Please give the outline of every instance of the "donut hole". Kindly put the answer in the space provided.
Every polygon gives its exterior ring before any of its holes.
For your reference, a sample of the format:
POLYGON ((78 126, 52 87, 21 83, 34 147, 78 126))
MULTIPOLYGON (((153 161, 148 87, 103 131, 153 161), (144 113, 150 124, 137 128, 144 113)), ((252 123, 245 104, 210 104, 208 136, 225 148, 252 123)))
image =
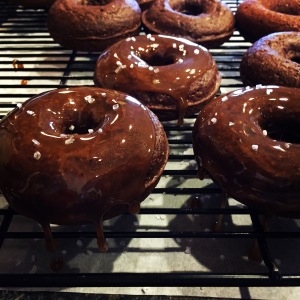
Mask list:
POLYGON ((153 66, 164 66, 174 64, 176 61, 175 56, 170 53, 164 53, 166 54, 158 53, 144 53, 140 55, 140 58, 148 64, 148 65, 153 66))
POLYGON ((81 0, 77 1, 78 6, 79 5, 94 6, 104 6, 113 1, 111 0, 81 0))
POLYGON ((204 6, 203 4, 191 1, 176 1, 175 3, 171 4, 171 7, 173 10, 186 15, 195 16, 199 15, 203 13, 204 13, 204 6))
POLYGON ((293 6, 293 3, 290 3, 290 1, 274 0, 272 2, 271 0, 268 8, 273 11, 279 13, 290 15, 296 15, 296 16, 300 14, 299 11, 299 7, 293 6))
POLYGON ((82 113, 76 112, 72 113, 68 119, 64 121, 62 132, 64 134, 75 134, 82 135, 90 133, 91 130, 95 131, 96 130, 104 123, 104 120, 100 119, 96 119, 91 111, 87 112, 80 112, 82 113))
POLYGON ((300 144, 300 121, 295 119, 284 119, 282 120, 275 119, 267 121, 264 125, 264 129, 267 131, 267 135, 274 140, 276 140, 282 142, 297 144, 300 144))

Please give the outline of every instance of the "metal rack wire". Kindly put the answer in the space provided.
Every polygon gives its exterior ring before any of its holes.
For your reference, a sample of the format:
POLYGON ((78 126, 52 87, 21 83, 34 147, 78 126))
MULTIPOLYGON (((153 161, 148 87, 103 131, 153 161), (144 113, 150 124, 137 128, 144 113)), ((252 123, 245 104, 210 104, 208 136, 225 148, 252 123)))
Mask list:
MULTIPOLYGON (((248 262, 247 267, 230 271, 214 269, 201 258, 201 264, 207 268, 196 270, 178 270, 163 272, 145 272, 142 268, 134 272, 115 271, 109 272, 88 272, 80 269, 75 272, 66 272, 58 273, 50 271, 32 272, 12 270, 15 266, 6 266, 2 271, 0 261, 0 281, 2 287, 48 287, 137 286, 296 286, 300 284, 299 264, 290 263, 295 257, 285 251, 283 255, 292 257, 287 261, 283 258, 280 265, 274 254, 279 243, 285 244, 289 240, 296 241, 298 250, 300 234, 298 223, 293 220, 284 221, 280 219, 275 221, 275 230, 264 231, 259 213, 235 203, 224 208, 219 206, 221 191, 207 178, 204 185, 197 179, 196 168, 191 148, 191 131, 195 118, 187 118, 183 127, 178 127, 172 122, 165 122, 164 126, 170 143, 170 155, 167 167, 163 174, 162 182, 149 197, 162 199, 163 205, 143 206, 139 216, 167 216, 168 222, 164 228, 153 226, 139 226, 133 229, 106 225, 106 238, 121 241, 125 239, 174 240, 179 244, 184 240, 211 241, 225 240, 229 249, 234 242, 234 248, 243 247, 242 241, 249 240, 252 244, 256 240, 265 266, 257 272, 250 266, 256 262, 248 262), (251 223, 246 226, 238 226, 231 223, 232 231, 225 227, 219 231, 207 230, 207 226, 217 219, 222 214, 225 220, 248 217, 251 223), (207 224, 179 227, 186 221, 195 216, 200 220, 210 218, 207 224), (181 198, 181 202, 176 203, 175 199, 181 198), (174 226, 174 219, 180 218, 174 226), (172 220, 168 216, 175 216, 172 220)), ((0 16, 0 111, 1 118, 19 103, 36 94, 53 88, 80 85, 92 85, 93 72, 98 53, 77 52, 63 49, 50 38, 46 26, 46 12, 42 10, 25 9, 8 4, 2 0, 0 16)), ((242 55, 249 45, 236 31, 231 40, 217 49, 210 49, 223 77, 220 93, 224 93, 242 86, 239 76, 239 63, 242 55)), ((0 259, 7 257, 7 253, 14 252, 11 242, 22 240, 26 246, 37 240, 43 240, 43 233, 39 230, 24 230, 14 227, 20 216, 4 205, 0 210, 0 259)), ((61 240, 84 239, 95 240, 95 233, 89 228, 85 231, 70 228, 67 230, 54 232, 54 237, 61 240)), ((234 11, 240 1, 228 0, 226 2, 234 11)), ((165 253, 171 252, 179 250, 166 246, 165 253)), ((135 248, 130 250, 139 254, 143 249, 135 248)), ((26 258, 30 260, 31 245, 26 258)), ((117 247, 113 245, 112 252, 116 251, 117 247)), ((227 264, 233 263, 228 259, 227 264)))

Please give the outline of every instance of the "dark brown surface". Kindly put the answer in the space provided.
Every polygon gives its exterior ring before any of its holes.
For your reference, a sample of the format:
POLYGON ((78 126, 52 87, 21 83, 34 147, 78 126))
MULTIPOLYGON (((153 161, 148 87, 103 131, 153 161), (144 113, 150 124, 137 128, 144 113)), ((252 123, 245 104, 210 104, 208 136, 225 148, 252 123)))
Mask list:
POLYGON ((235 16, 237 28, 246 39, 253 42, 264 36, 274 32, 291 31, 300 31, 300 0, 246 0, 239 5, 235 16))
POLYGON ((149 9, 144 11, 142 14, 142 21, 144 24, 151 32, 170 35, 185 38, 202 45, 206 47, 216 47, 220 45, 230 38, 234 30, 234 17, 229 7, 216 0, 205 0, 201 1, 191 0, 187 1, 177 0, 156 0, 149 9))
POLYGON ((240 69, 241 77, 245 85, 270 84, 293 87, 300 87, 300 32, 285 32, 281 33, 277 33, 271 34, 259 40, 251 47, 247 50, 242 59, 240 69))
POLYGON ((56 42, 68 49, 87 51, 100 51, 124 37, 135 35, 139 33, 140 29, 140 8, 135 0, 114 0, 82 1, 75 4, 73 0, 58 0, 51 8, 48 15, 48 29, 51 36, 56 42))
POLYGON ((135 97, 156 113, 161 120, 167 120, 178 119, 181 124, 184 115, 191 115, 198 111, 203 104, 213 98, 219 88, 220 82, 220 76, 215 62, 209 52, 204 48, 188 41, 184 39, 154 35, 148 35, 125 39, 114 45, 105 52, 101 54, 97 62, 94 78, 95 84, 98 86, 120 90, 128 93, 135 97))
POLYGON ((194 151, 200 168, 204 168, 220 186, 226 192, 237 200, 251 207, 263 209, 270 214, 289 215, 300 217, 300 204, 299 200, 300 188, 300 136, 299 132, 300 108, 299 98, 300 94, 300 89, 270 87, 249 88, 244 90, 239 90, 217 98, 205 107, 200 113, 195 124, 193 135, 194 151))
POLYGON ((101 235, 102 221, 125 212, 138 213, 139 203, 146 198, 155 186, 162 172, 168 156, 168 145, 164 131, 156 116, 133 98, 121 93, 97 88, 79 87, 81 88, 60 89, 45 93, 32 98, 0 121, 0 188, 10 206, 18 212, 39 222, 43 226, 47 240, 51 249, 51 235, 49 223, 62 224, 77 224, 94 223, 100 226, 97 233, 101 235))

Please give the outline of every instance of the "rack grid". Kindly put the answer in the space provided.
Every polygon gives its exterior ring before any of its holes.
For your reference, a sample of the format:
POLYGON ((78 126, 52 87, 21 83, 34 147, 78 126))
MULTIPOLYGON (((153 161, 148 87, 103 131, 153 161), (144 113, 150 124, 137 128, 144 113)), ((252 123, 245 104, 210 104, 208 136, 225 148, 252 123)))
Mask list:
MULTIPOLYGON (((99 255, 88 249, 88 265, 94 265, 98 260, 103 261, 110 257, 112 266, 117 259, 126 260, 126 253, 131 253, 132 257, 140 257, 145 253, 160 254, 172 261, 178 258, 192 257, 196 265, 178 266, 167 270, 137 267, 134 272, 122 268, 118 271, 113 268, 101 270, 96 268, 89 271, 84 268, 70 268, 61 272, 54 272, 50 269, 39 267, 36 252, 47 252, 43 247, 43 233, 33 222, 17 214, 5 204, 4 200, 0 201, 0 282, 3 287, 56 287, 139 286, 300 286, 300 270, 297 256, 300 246, 300 232, 297 220, 277 218, 271 220, 269 230, 264 230, 263 219, 259 212, 248 208, 231 199, 225 208, 220 205, 222 194, 219 188, 208 178, 201 182, 197 177, 197 172, 191 145, 191 133, 195 117, 185 119, 183 127, 178 127, 175 122, 163 122, 170 146, 169 161, 158 186, 143 204, 139 215, 136 217, 125 215, 105 224, 105 233, 110 245, 109 253, 99 255), (213 244, 226 247, 229 258, 214 249, 204 249, 206 245, 213 244), (256 254, 262 258, 262 264, 248 259, 246 254, 253 249, 258 249, 256 254), (211 229, 216 220, 223 217, 225 225, 216 230, 211 229), (154 247, 156 242, 166 246, 159 249, 154 247), (146 239, 148 247, 137 246, 146 239), (17 254, 21 246, 25 254, 17 254)), ((41 10, 25 9, 2 0, 0 16, 0 116, 2 117, 15 107, 17 103, 23 102, 32 96, 50 89, 80 85, 93 85, 93 73, 96 61, 99 54, 66 50, 53 42, 48 33, 46 25, 47 11, 41 10)), ((236 30, 231 40, 218 48, 210 50, 223 77, 219 93, 226 93, 242 86, 239 74, 239 65, 242 55, 251 44, 245 41, 236 30)), ((68 247, 69 243, 77 243, 70 264, 76 261, 76 256, 83 252, 82 242, 93 250, 96 235, 92 227, 63 227, 54 229, 54 237, 62 241, 63 247, 68 247)), ((227 0, 226 3, 235 11, 240 1, 227 0)), ((51 254, 42 254, 41 264, 45 263, 51 254)), ((66 256, 66 249, 62 251, 59 255, 66 256)), ((81 255, 81 262, 80 266, 85 263, 81 255)))

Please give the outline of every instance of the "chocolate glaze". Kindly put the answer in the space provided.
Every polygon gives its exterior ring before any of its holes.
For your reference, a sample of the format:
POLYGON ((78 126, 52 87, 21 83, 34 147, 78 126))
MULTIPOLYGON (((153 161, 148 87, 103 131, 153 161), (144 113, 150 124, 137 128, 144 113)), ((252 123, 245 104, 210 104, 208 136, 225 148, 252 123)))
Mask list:
POLYGON ((128 211, 136 213, 140 202, 146 198, 158 181, 167 160, 168 146, 163 128, 154 114, 132 97, 118 92, 89 87, 76 87, 55 90, 35 96, 0 121, 0 188, 7 201, 14 210, 39 222, 44 229, 48 248, 54 248, 49 223, 64 224, 83 224, 92 222, 96 224, 99 249, 105 250, 106 246, 102 226, 102 221, 128 211))
POLYGON ((228 40, 233 33, 234 29, 234 17, 229 7, 217 0, 156 0, 150 7, 142 13, 142 22, 151 32, 155 33, 164 34, 185 38, 202 45, 206 47, 216 47, 228 40))
POLYGON ((262 37, 275 32, 292 31, 300 31, 300 0, 244 0, 238 7, 235 16, 237 28, 246 39, 252 42, 256 41, 262 37))
POLYGON ((296 217, 300 217, 300 138, 299 130, 300 120, 300 89, 272 86, 258 86, 254 88, 247 88, 243 90, 238 90, 215 99, 201 111, 196 121, 193 133, 194 150, 199 167, 204 167, 215 181, 220 185, 222 189, 237 200, 249 206, 265 210, 270 215, 275 214, 296 217))
POLYGON ((57 0, 51 7, 48 14, 48 19, 47 23, 49 32, 51 36, 56 42, 69 49, 85 51, 101 51, 110 45, 125 37, 139 34, 141 21, 140 16, 141 12, 139 6, 135 0, 80 0, 57 0))
POLYGON ((274 84, 283 86, 296 87, 300 88, 300 32, 281 32, 279 33, 274 33, 262 38, 250 47, 244 55, 241 62, 240 69, 241 77, 245 85, 268 84, 274 84))
POLYGON ((94 78, 95 85, 107 88, 120 90, 128 93, 136 97, 149 108, 155 112, 161 120, 175 119, 179 118, 179 123, 182 124, 184 116, 199 110, 203 103, 211 99, 216 93, 220 83, 220 76, 217 69, 216 64, 209 52, 204 48, 184 39, 158 35, 149 35, 130 38, 120 41, 102 53, 97 61, 94 78), (166 116, 166 112, 171 113, 166 116))

